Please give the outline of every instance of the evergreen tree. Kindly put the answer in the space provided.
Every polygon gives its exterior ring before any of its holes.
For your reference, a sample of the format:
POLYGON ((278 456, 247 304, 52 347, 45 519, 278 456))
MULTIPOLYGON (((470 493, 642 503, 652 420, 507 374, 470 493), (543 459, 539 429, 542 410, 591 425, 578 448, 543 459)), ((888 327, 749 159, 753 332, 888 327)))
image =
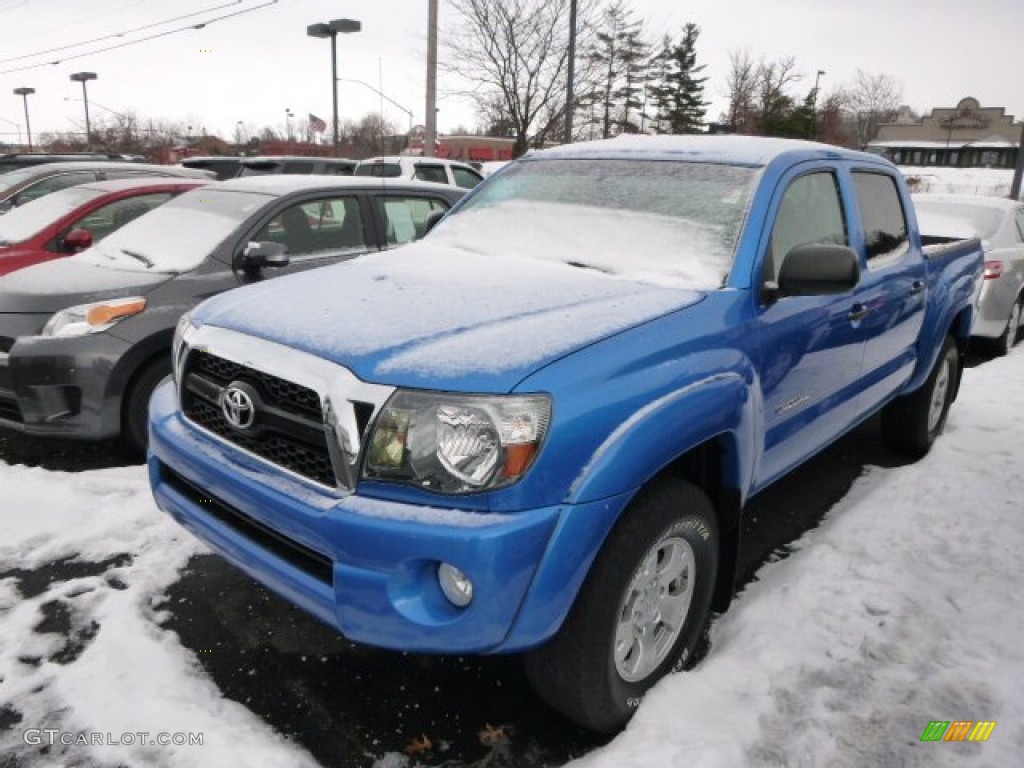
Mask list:
POLYGON ((674 44, 667 37, 658 61, 663 66, 663 74, 650 88, 650 95, 657 107, 657 117, 656 132, 677 134, 701 132, 708 103, 703 100, 703 90, 707 77, 699 76, 705 67, 696 63, 696 45, 700 30, 696 24, 690 23, 685 25, 682 38, 674 44))
POLYGON ((643 75, 642 71, 648 48, 641 35, 641 22, 632 20, 631 12, 624 7, 623 0, 616 0, 604 10, 602 23, 595 33, 593 44, 585 54, 590 64, 599 73, 599 81, 589 101, 599 108, 601 137, 608 138, 620 132, 637 130, 630 120, 630 112, 641 108, 640 94, 643 75))

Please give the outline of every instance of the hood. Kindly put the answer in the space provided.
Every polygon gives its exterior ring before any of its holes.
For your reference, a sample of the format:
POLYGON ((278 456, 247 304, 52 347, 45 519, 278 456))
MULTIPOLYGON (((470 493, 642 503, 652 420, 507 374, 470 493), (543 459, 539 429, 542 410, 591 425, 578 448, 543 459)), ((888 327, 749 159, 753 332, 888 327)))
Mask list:
POLYGON ((365 381, 403 386, 487 392, 508 391, 529 374, 575 349, 700 301, 702 293, 629 280, 570 264, 478 254, 423 242, 396 250, 235 290, 202 304, 193 314, 195 322, 227 328, 294 347, 344 365, 365 381))
POLYGON ((0 313, 51 313, 74 305, 112 298, 146 293, 174 276, 166 273, 145 273, 137 271, 119 270, 84 262, 71 257, 23 268, 0 278, 0 313))

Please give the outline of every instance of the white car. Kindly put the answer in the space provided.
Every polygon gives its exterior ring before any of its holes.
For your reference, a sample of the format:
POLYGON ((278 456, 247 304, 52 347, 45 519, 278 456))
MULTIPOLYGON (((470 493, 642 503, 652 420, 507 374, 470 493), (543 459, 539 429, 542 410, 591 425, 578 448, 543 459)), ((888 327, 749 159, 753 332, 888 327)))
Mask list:
POLYGON ((355 170, 355 176, 371 176, 389 178, 415 179, 451 185, 467 189, 472 189, 483 180, 483 176, 474 168, 467 164, 440 158, 413 156, 389 156, 369 158, 360 162, 355 170))
POLYGON ((934 241, 946 238, 978 237, 982 242, 984 254, 984 278, 979 300, 979 311, 970 334, 985 340, 996 355, 1007 354, 1020 336, 1020 330, 1024 322, 1024 203, 1002 198, 967 195, 920 194, 913 197, 923 238, 934 241))

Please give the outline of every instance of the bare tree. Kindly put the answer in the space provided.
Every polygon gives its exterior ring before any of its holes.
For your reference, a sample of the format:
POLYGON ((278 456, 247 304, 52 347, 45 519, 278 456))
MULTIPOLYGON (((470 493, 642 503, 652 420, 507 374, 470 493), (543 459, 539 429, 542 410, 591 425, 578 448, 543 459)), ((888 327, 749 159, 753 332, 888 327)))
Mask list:
POLYGON ((797 71, 795 57, 791 56, 774 61, 760 60, 756 77, 756 108, 759 113, 759 120, 762 126, 784 118, 794 105, 793 99, 786 90, 802 78, 797 71))
POLYGON ((758 63, 748 49, 729 52, 730 66, 727 83, 729 102, 729 110, 727 118, 728 125, 737 133, 752 133, 756 125, 755 102, 758 79, 758 63))
POLYGON ((846 105, 856 120, 856 132, 859 145, 863 147, 875 138, 882 123, 892 121, 896 116, 903 93, 902 84, 889 74, 873 75, 858 68, 852 85, 845 90, 846 105))
MULTIPOLYGON (((514 151, 517 156, 532 145, 539 146, 562 125, 568 60, 569 0, 449 0, 457 22, 446 36, 446 69, 471 85, 467 92, 476 102, 481 113, 496 117, 493 110, 498 107, 516 139, 514 151)), ((581 50, 592 27, 587 21, 595 5, 594 0, 581 0, 579 9, 577 45, 581 50)))

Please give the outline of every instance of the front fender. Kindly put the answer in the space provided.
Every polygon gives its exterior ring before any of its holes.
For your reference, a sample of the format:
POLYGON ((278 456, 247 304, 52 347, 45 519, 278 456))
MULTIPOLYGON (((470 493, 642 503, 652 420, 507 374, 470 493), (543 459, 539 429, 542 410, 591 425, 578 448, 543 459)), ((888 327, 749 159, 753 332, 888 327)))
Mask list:
POLYGON ((759 410, 759 397, 753 396, 752 375, 738 372, 717 372, 656 399, 634 413, 608 436, 593 454, 571 485, 567 501, 574 504, 589 502, 639 488, 677 458, 710 439, 726 435, 734 448, 723 456, 724 484, 744 491, 750 486, 755 466, 753 446, 758 445, 755 436, 756 414, 759 410))

